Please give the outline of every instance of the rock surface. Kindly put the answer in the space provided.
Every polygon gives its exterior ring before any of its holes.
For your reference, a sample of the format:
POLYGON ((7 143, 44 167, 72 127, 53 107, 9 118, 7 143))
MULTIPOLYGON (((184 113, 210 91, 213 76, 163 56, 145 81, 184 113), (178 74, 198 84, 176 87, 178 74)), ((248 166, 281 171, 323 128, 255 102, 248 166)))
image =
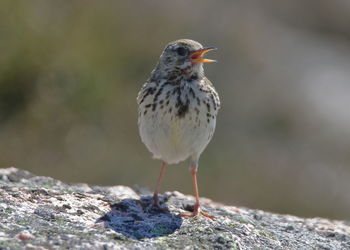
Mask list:
POLYGON ((222 205, 203 198, 203 211, 215 216, 214 220, 202 217, 196 218, 182 218, 177 214, 189 212, 192 208, 193 197, 184 195, 178 192, 168 192, 163 195, 163 206, 169 209, 169 213, 158 211, 148 205, 151 196, 149 192, 140 190, 136 191, 126 186, 114 186, 110 187, 90 186, 83 184, 68 185, 48 177, 38 177, 26 171, 13 168, 0 169, 0 249, 186 249, 350 249, 350 222, 336 221, 318 218, 306 219, 288 215, 280 215, 257 210, 222 205))

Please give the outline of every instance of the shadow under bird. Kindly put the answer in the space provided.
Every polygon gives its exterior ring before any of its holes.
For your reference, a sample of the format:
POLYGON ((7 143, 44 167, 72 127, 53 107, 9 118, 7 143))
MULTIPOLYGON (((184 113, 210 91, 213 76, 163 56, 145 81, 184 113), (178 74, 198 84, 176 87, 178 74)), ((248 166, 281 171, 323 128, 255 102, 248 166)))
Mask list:
POLYGON ((199 214, 210 218, 214 217, 201 211, 196 176, 199 158, 213 136, 216 124, 216 118, 220 105, 219 97, 213 85, 204 75, 203 63, 216 62, 202 57, 215 47, 204 47, 198 42, 187 39, 181 39, 168 44, 162 53, 158 63, 147 82, 142 87, 137 98, 139 114, 138 119, 139 130, 142 141, 153 155, 154 158, 162 160, 162 164, 153 197, 153 204, 161 209, 159 202, 158 193, 159 186, 164 174, 164 171, 168 164, 176 164, 189 158, 195 196, 196 199, 193 214, 181 214, 181 216, 193 217, 199 214))

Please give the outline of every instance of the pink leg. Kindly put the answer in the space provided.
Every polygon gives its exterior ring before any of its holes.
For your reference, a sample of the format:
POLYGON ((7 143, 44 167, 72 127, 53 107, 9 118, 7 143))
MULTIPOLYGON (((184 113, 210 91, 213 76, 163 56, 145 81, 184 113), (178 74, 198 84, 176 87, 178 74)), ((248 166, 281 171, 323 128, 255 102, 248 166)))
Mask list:
POLYGON ((191 169, 191 173, 192 177, 193 185, 195 196, 195 201, 194 210, 192 214, 180 214, 180 216, 187 217, 194 217, 200 214, 211 219, 215 219, 213 218, 215 217, 201 211, 200 210, 200 205, 198 188, 196 175, 197 171, 197 169, 196 167, 192 167, 191 169))
POLYGON ((167 166, 167 163, 163 162, 162 163, 162 164, 159 176, 157 180, 157 181, 153 197, 153 202, 156 207, 161 208, 159 204, 158 192, 161 181, 162 180, 164 175, 164 171, 167 166))
POLYGON ((191 172, 193 185, 195 197, 195 203, 194 207, 193 216, 196 216, 198 214, 200 206, 199 195, 197 181, 196 175, 197 171, 197 169, 193 168, 192 167, 191 172))

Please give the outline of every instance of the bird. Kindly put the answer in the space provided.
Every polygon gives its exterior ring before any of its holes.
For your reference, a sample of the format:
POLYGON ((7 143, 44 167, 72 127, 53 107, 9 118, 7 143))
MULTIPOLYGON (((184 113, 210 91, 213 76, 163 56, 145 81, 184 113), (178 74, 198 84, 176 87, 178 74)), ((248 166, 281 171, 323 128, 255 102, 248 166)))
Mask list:
POLYGON ((166 167, 170 164, 176 164, 185 160, 189 159, 195 198, 194 208, 192 214, 179 214, 184 217, 194 217, 198 215, 213 218, 213 216, 201 211, 197 181, 198 164, 200 156, 212 138, 216 127, 216 119, 220 106, 219 96, 210 80, 205 76, 203 64, 217 61, 208 59, 202 57, 208 52, 217 49, 213 47, 204 47, 198 42, 188 39, 181 39, 168 43, 160 56, 159 61, 146 82, 141 88, 137 96, 138 110, 138 126, 141 139, 154 158, 162 161, 160 172, 155 188, 152 201, 153 205, 161 209, 158 194, 160 184, 163 178, 166 167))

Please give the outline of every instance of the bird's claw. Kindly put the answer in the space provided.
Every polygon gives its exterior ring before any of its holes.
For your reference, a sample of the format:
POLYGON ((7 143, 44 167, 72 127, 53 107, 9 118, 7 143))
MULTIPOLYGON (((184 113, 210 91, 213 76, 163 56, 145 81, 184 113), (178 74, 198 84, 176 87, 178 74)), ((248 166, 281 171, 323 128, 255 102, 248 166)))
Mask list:
POLYGON ((180 213, 179 215, 182 217, 192 217, 190 218, 197 217, 199 215, 201 215, 210 219, 214 220, 215 218, 215 217, 206 213, 202 211, 196 211, 191 214, 186 214, 180 213))

